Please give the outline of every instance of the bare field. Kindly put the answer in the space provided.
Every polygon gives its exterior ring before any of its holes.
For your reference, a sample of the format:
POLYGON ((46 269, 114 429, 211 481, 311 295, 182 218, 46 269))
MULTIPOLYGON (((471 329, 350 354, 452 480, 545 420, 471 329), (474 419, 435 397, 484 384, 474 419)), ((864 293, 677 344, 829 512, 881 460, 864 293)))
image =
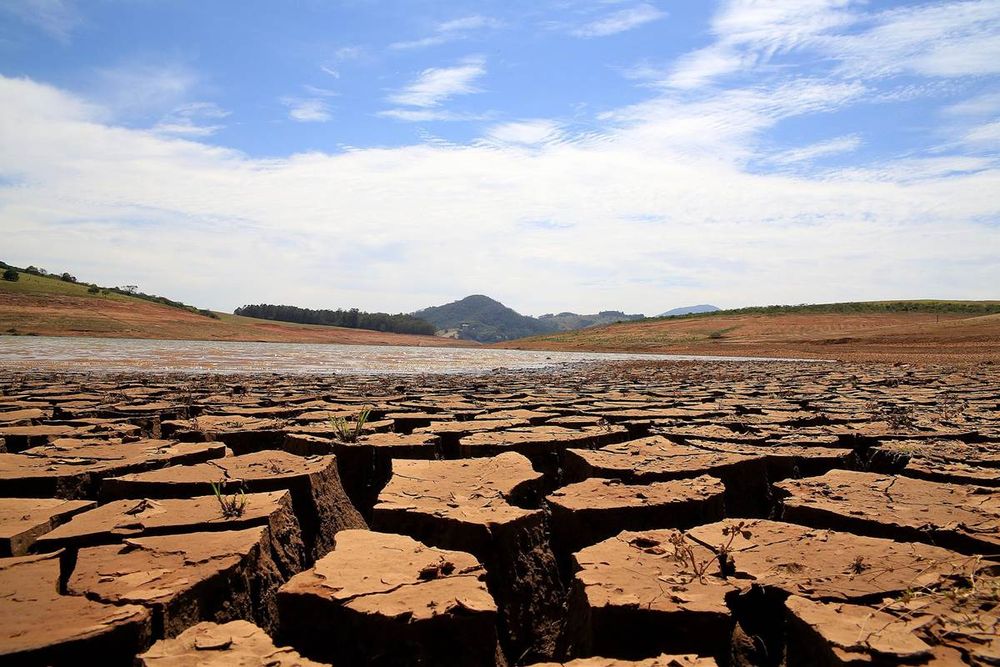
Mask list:
POLYGON ((964 363, 1000 360, 1000 315, 972 316, 957 314, 909 313, 850 314, 794 314, 714 316, 624 323, 560 334, 533 337, 501 344, 507 348, 564 351, 622 351, 650 353, 817 358, 853 361, 964 363))
POLYGON ((202 340, 428 346, 443 347, 469 347, 477 344, 436 337, 388 333, 357 329, 267 321, 224 314, 214 319, 185 310, 116 294, 105 296, 87 294, 86 287, 22 274, 21 282, 0 284, 0 334, 191 340, 202 340))

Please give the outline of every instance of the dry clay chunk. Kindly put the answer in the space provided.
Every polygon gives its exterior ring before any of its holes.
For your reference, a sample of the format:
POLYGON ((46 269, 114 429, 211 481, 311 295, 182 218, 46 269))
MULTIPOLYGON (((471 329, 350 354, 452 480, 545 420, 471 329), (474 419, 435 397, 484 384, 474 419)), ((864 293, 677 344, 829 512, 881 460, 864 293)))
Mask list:
POLYGON ((67 588, 70 593, 117 604, 127 603, 148 606, 153 613, 155 637, 175 636, 194 623, 201 621, 222 622, 239 619, 253 619, 262 627, 273 630, 276 625, 276 592, 284 580, 271 555, 273 537, 266 527, 241 530, 129 539, 124 544, 93 547, 80 550, 67 588))
POLYGON ((96 506, 96 502, 90 501, 31 498, 0 498, 0 557, 25 555, 38 538, 78 513, 96 506))
POLYGON ((101 664, 130 666, 135 655, 151 642, 151 619, 148 609, 135 605, 111 605, 78 596, 59 595, 60 565, 59 553, 50 555, 0 559, 0 635, 0 663, 7 665, 64 665, 81 664, 81 656, 100 656, 101 664))
POLYGON ((524 456, 511 452, 489 458, 434 461, 393 461, 393 478, 382 492, 373 512, 373 525, 380 530, 405 534, 435 547, 471 552, 487 567, 489 589, 501 610, 502 638, 511 655, 545 658, 552 656, 563 619, 563 588, 542 511, 524 509, 511 504, 535 494, 541 478, 524 456))
POLYGON ((713 658, 701 657, 692 654, 682 655, 668 655, 664 654, 657 657, 632 661, 599 657, 581 658, 562 663, 538 663, 530 667, 717 667, 718 663, 713 658))
POLYGON ((350 529, 337 534, 335 549, 317 562, 313 568, 293 577, 279 592, 281 637, 309 656, 343 666, 372 664, 415 665, 493 666, 497 665, 497 609, 485 583, 485 572, 477 560, 468 553, 432 548, 406 536, 350 529))
POLYGON ((585 546, 603 540, 623 530, 640 530, 658 528, 684 528, 721 519, 724 515, 724 486, 717 478, 706 476, 647 484, 627 485, 617 480, 593 478, 563 487, 548 496, 554 542, 561 552, 574 552, 585 546))
POLYGON ((291 491, 294 510, 299 519, 306 546, 315 559, 332 549, 334 534, 341 529, 366 527, 365 521, 349 500, 341 484, 335 456, 321 456, 304 458, 278 451, 266 451, 225 458, 198 465, 173 467, 155 471, 107 479, 102 486, 102 500, 126 498, 171 498, 203 496, 212 492, 211 484, 226 481, 227 490, 242 489, 249 493, 287 489, 291 491))
POLYGON ((232 511, 227 514, 215 496, 186 499, 130 499, 114 501, 78 515, 36 541, 35 551, 54 551, 60 548, 74 548, 119 543, 129 538, 210 531, 239 530, 255 526, 268 526, 272 533, 281 537, 275 544, 277 562, 287 576, 302 569, 307 559, 298 520, 293 511, 290 494, 285 491, 222 496, 232 511))
POLYGON ((323 667, 322 663, 317 663, 302 657, 295 650, 285 647, 276 647, 271 638, 260 628, 246 621, 238 620, 223 624, 203 622, 193 626, 174 638, 161 640, 152 646, 148 652, 137 657, 140 667, 229 667, 236 665, 243 667, 323 667))
POLYGON ((906 477, 849 471, 832 471, 822 476, 781 482, 773 486, 784 496, 784 521, 902 540, 927 542, 966 553, 995 554, 1000 558, 1000 494, 995 490, 981 487, 933 482, 906 477))
POLYGON ((49 445, 33 448, 21 454, 0 454, 0 495, 14 497, 56 497, 70 499, 96 498, 103 478, 173 465, 188 465, 223 457, 226 447, 220 443, 179 443, 161 440, 146 440, 130 443, 99 444, 80 441, 60 441, 59 445, 49 445))

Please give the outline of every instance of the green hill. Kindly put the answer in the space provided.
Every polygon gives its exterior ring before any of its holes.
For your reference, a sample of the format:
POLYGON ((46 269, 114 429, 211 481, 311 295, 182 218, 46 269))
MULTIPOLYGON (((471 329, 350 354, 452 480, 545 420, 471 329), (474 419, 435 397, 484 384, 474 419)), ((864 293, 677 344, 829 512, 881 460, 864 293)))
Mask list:
POLYGON ((432 324, 443 334, 465 340, 473 340, 481 342, 500 342, 533 335, 555 331, 554 327, 542 323, 537 319, 522 315, 485 295, 471 295, 458 301, 417 311, 413 315, 432 324))

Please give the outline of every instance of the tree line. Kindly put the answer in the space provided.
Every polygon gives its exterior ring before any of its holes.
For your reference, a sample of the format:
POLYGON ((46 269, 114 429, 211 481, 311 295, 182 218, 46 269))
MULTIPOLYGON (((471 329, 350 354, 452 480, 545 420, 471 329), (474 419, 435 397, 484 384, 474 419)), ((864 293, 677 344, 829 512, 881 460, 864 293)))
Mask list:
POLYGON ((433 335, 436 330, 432 324, 408 314, 369 313, 353 308, 347 310, 311 309, 285 305, 258 304, 242 306, 234 310, 235 315, 278 321, 362 329, 386 332, 425 335, 433 335))

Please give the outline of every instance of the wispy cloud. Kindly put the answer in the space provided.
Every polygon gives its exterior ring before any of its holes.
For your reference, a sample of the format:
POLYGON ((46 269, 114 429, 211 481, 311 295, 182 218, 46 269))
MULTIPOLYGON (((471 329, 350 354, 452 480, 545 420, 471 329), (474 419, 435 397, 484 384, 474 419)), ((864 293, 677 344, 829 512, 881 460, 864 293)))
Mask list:
POLYGON ((151 114, 160 115, 190 101, 200 81, 200 75, 188 66, 176 63, 140 63, 126 63, 118 67, 98 69, 94 93, 100 102, 112 109, 117 116, 136 117, 151 114))
POLYGON ((827 140, 796 148, 782 151, 765 158, 767 162, 782 165, 790 165, 812 161, 821 158, 855 151, 864 143, 859 135, 853 134, 827 140))
POLYGON ((174 109, 166 115, 153 127, 153 131, 162 134, 192 137, 206 137, 214 134, 223 128, 219 121, 229 116, 229 112, 210 102, 194 102, 181 105, 174 109))
POLYGON ((396 50, 408 50, 433 46, 466 38, 474 31, 486 29, 494 29, 502 27, 502 22, 494 18, 480 15, 472 15, 439 23, 431 35, 419 39, 393 42, 389 48, 396 50))
POLYGON ((405 109, 396 108, 379 111, 376 116, 409 122, 454 121, 472 121, 487 120, 490 116, 486 114, 457 112, 440 109, 405 109))
POLYGON ((557 141, 563 135, 560 125, 553 121, 545 119, 511 122, 497 125, 490 128, 485 137, 492 142, 507 144, 536 145, 557 141))
POLYGON ((872 13, 863 12, 864 3, 857 0, 727 0, 712 20, 711 31, 716 40, 712 44, 681 56, 663 82, 668 86, 684 89, 699 88, 725 75, 767 66, 777 57, 797 51, 811 51, 837 64, 834 73, 846 77, 873 79, 905 74, 939 77, 952 77, 1000 73, 1000 12, 996 0, 954 0, 950 2, 927 3, 872 13))
POLYGON ((332 119, 333 115, 327 102, 320 98, 309 98, 285 97, 280 100, 288 109, 288 116, 293 120, 299 122, 326 122, 332 119))
POLYGON ((35 26, 54 38, 64 43, 68 42, 73 31, 84 21, 72 0, 5 0, 0 6, 0 10, 15 15, 23 21, 35 26))
POLYGON ((426 69, 410 84, 401 90, 389 96, 388 100, 395 104, 424 108, 435 107, 454 96, 480 92, 475 82, 486 73, 484 57, 468 57, 456 66, 426 69))
POLYGON ((627 31, 666 17, 666 13, 651 4, 643 3, 614 12, 572 30, 571 32, 574 36, 587 38, 607 36, 627 31))

